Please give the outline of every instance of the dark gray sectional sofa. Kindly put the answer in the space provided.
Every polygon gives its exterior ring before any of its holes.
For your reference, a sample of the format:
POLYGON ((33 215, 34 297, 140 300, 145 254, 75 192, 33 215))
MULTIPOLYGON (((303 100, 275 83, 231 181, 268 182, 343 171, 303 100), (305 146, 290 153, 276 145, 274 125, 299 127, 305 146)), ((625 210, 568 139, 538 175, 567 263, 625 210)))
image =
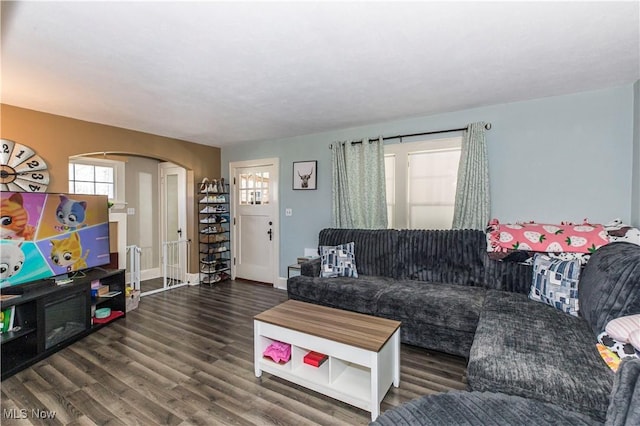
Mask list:
POLYGON ((598 250, 583 270, 580 282, 579 300, 582 317, 573 317, 547 305, 527 299, 533 273, 531 266, 490 260, 486 252, 486 236, 482 231, 392 230, 323 229, 319 235, 319 245, 333 246, 354 241, 358 277, 320 278, 320 260, 302 264, 301 275, 288 280, 288 298, 389 318, 402 321, 401 338, 404 343, 466 357, 468 361, 468 382, 471 390, 497 392, 535 399, 586 414, 600 421, 605 418, 614 375, 601 359, 595 346, 597 335, 610 319, 640 312, 640 246, 627 243, 612 243, 598 250))
MULTIPOLYGON (((455 425, 478 425, 511 426, 517 425, 536 426, 568 425, 603 426, 603 423, 578 412, 564 409, 556 405, 535 400, 501 393, 453 391, 451 392, 420 397, 385 412, 369 425, 374 426, 432 426, 455 425)), ((623 360, 615 376, 604 426, 636 426, 640 424, 640 359, 628 359, 623 360)))

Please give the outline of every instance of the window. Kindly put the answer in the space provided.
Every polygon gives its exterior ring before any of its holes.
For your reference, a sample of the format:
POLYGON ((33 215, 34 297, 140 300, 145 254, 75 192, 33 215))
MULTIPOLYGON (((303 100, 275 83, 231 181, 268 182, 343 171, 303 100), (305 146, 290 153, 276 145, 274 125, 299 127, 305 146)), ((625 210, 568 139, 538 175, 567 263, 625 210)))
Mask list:
POLYGON ((83 157, 69 160, 69 192, 79 194, 88 194, 107 195, 110 201, 114 202, 115 204, 124 203, 124 162, 83 157))
POLYGON ((269 204, 270 195, 269 190, 270 181, 269 172, 258 172, 254 173, 241 173, 239 178, 240 182, 238 192, 239 204, 244 205, 269 204))
POLYGON ((389 228, 404 229, 450 229, 452 225, 457 178, 457 173, 461 147, 461 137, 407 143, 385 145, 385 167, 387 206, 389 228))

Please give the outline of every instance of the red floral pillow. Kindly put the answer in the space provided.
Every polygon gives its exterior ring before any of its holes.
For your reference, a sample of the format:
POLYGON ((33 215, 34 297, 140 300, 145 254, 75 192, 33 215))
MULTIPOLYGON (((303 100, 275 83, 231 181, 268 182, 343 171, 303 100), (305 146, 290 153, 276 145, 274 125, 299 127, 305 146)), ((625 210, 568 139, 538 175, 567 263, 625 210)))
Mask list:
POLYGON ((494 219, 489 223, 488 236, 490 251, 501 252, 512 250, 522 250, 540 252, 549 252, 592 253, 598 248, 609 243, 609 239, 603 225, 585 223, 578 225, 569 223, 553 224, 528 223, 500 224, 494 219))

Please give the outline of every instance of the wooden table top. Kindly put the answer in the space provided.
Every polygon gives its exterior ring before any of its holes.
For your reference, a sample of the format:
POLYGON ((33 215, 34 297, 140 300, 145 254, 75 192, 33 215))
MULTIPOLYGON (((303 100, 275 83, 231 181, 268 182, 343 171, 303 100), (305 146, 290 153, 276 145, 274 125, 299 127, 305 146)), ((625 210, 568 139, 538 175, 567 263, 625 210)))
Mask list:
POLYGON ((371 351, 378 352, 400 326, 401 322, 382 318, 298 301, 288 300, 275 307, 256 315, 254 319, 263 322, 286 328, 371 351))

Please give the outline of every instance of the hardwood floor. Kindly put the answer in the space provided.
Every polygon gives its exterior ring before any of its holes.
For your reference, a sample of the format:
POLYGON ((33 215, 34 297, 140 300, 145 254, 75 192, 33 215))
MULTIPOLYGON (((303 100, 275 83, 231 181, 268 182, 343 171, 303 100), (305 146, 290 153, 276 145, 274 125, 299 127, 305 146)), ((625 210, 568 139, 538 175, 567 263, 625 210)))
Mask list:
POLYGON ((161 278, 156 278, 143 281, 141 281, 140 285, 140 289, 142 293, 146 292, 160 289, 164 287, 163 278, 159 277, 161 278))
MULTIPOLYGON (((133 424, 144 425, 366 425, 370 420, 369 413, 265 373, 258 379, 253 374, 253 316, 287 299, 286 292, 265 286, 235 281, 228 281, 214 286, 185 287, 142 298, 138 309, 121 319, 6 380, 1 383, 2 424, 90 425, 110 425, 133 424), (38 411, 44 417, 55 412, 54 419, 37 418, 38 411)), ((381 411, 422 395, 456 389, 465 389, 465 359, 401 345, 401 382, 399 388, 391 388, 382 403, 381 411)))

